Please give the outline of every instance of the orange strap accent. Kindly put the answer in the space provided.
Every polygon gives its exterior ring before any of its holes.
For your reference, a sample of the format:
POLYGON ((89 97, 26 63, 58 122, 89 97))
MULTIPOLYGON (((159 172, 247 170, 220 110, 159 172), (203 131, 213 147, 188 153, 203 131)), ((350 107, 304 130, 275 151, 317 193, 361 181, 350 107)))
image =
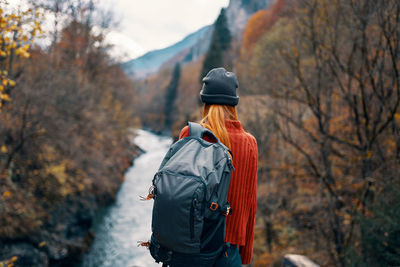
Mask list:
POLYGON ((148 194, 147 197, 139 196, 140 198, 140 200, 144 201, 149 200, 154 198, 154 194, 148 194))
POLYGON ((154 186, 151 186, 149 189, 147 197, 139 196, 140 198, 140 200, 144 201, 148 200, 153 199, 155 195, 154 194, 154 186))
POLYGON ((214 202, 212 202, 210 206, 210 210, 215 211, 218 209, 218 203, 214 202))
POLYGON ((138 241, 138 248, 140 246, 149 248, 149 247, 151 243, 150 241, 138 241))

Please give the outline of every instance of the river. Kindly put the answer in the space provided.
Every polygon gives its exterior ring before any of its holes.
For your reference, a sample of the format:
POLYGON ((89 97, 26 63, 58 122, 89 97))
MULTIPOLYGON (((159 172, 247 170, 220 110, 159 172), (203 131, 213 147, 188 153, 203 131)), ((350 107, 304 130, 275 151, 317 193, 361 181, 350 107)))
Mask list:
POLYGON ((115 203, 111 206, 99 212, 96 216, 94 226, 95 238, 88 253, 83 257, 82 267, 106 267, 110 266, 145 267, 158 266, 151 257, 149 252, 146 248, 137 246, 137 241, 146 241, 150 238, 151 230, 151 216, 153 201, 140 201, 138 196, 146 196, 153 177, 159 166, 172 141, 171 138, 159 136, 143 130, 138 130, 134 142, 142 149, 146 152, 134 160, 134 165, 126 172, 124 181, 117 195, 115 203))

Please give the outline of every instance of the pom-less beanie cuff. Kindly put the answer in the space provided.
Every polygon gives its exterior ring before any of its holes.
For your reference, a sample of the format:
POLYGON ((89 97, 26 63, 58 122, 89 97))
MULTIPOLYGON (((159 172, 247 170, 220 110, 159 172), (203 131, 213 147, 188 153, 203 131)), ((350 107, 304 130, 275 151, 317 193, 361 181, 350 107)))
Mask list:
POLYGON ((203 103, 211 104, 215 104, 226 105, 235 106, 237 105, 239 101, 239 97, 238 96, 220 95, 216 95, 204 94, 203 91, 201 91, 200 96, 203 103))

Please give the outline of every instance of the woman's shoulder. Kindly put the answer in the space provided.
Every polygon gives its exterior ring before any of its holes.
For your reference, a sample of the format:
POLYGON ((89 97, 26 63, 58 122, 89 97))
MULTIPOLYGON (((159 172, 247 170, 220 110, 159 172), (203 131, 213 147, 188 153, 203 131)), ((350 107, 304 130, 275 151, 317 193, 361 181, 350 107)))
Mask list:
POLYGON ((259 153, 258 152, 258 147, 256 138, 250 133, 246 131, 244 131, 241 135, 241 140, 237 140, 240 142, 243 142, 247 144, 247 149, 253 154, 259 153))
POLYGON ((245 132, 245 135, 246 133, 248 139, 249 139, 252 144, 257 145, 257 141, 255 137, 250 133, 249 132, 245 132))
POLYGON ((179 139, 181 139, 185 137, 189 136, 189 128, 190 127, 186 126, 183 128, 182 129, 179 135, 179 139))
POLYGON ((233 134, 232 133, 232 138, 238 138, 238 139, 248 143, 252 145, 257 145, 257 143, 256 139, 252 134, 248 132, 243 129, 241 132, 237 132, 233 134))
POLYGON ((257 161, 258 157, 258 147, 256 138, 250 133, 249 132, 245 132, 246 140, 247 138, 248 148, 254 160, 257 161))

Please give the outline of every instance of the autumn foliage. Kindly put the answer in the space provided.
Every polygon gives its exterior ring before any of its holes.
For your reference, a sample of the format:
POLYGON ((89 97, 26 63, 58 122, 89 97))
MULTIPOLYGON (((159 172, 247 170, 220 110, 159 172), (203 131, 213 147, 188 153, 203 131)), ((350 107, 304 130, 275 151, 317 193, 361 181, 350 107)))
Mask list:
POLYGON ((36 11, 29 10, 16 15, 5 15, 4 10, 1 19, 1 53, 5 53, 0 62, 3 80, 2 95, 7 94, 12 101, 7 101, 0 112, 0 252, 0 264, 23 264, 10 248, 22 243, 31 245, 33 250, 39 250, 51 260, 61 262, 81 250, 89 244, 90 238, 84 236, 89 232, 94 210, 111 202, 136 151, 130 140, 133 133, 128 128, 137 125, 131 104, 134 99, 134 87, 119 65, 114 63, 107 53, 107 46, 103 42, 102 32, 93 32, 94 22, 86 20, 95 10, 83 7, 84 2, 80 1, 78 6, 68 6, 84 16, 73 16, 65 10, 62 30, 54 33, 56 37, 46 50, 31 44, 36 31, 40 32, 40 23, 36 19, 36 11), (6 258, 8 254, 17 258, 6 258), (71 239, 75 245, 71 249, 71 239))
MULTIPOLYGON (((42 15, 41 13, 32 9, 13 11, 6 10, 7 5, 0 5, 0 82, 0 110, 5 103, 11 100, 10 95, 10 91, 16 84, 15 80, 19 74, 13 72, 15 63, 15 58, 29 58, 30 54, 28 50, 36 37, 42 33, 41 25, 42 15)), ((1 1, 0 4, 4 4, 1 1)))
MULTIPOLYGON (((276 0, 265 10, 260 10, 250 18, 241 39, 231 35, 218 59, 227 59, 240 79, 238 115, 245 128, 255 136, 259 145, 258 196, 258 210, 256 222, 253 266, 279 266, 285 253, 305 254, 321 266, 400 266, 399 250, 400 175, 400 1, 348 0, 276 0)), ((1 9, 0 42, 1 97, 0 132, 0 250, 5 240, 9 243, 25 240, 43 252, 47 247, 69 249, 68 244, 59 240, 80 223, 58 224, 54 214, 61 214, 68 219, 67 203, 73 203, 80 211, 90 211, 111 199, 117 189, 123 172, 129 165, 134 150, 129 141, 129 127, 136 124, 138 116, 144 127, 161 132, 170 127, 175 137, 186 121, 200 119, 199 104, 200 76, 204 75, 204 58, 175 68, 168 66, 134 84, 109 57, 102 33, 93 30, 93 22, 86 20, 93 9, 76 5, 72 13, 64 6, 68 19, 59 32, 55 32, 47 51, 31 44, 40 30, 40 16, 31 10, 12 15, 1 9)), ((19 258, 11 254, 0 262, 8 264, 18 263, 19 258)), ((225 21, 222 34, 214 33, 214 41, 227 35, 225 21)), ((208 55, 222 47, 216 41, 208 55)))
POLYGON ((268 9, 263 9, 258 11, 250 17, 243 35, 242 49, 246 51, 251 51, 257 41, 262 35, 265 32, 270 29, 279 18, 281 12, 285 5, 288 0, 278 0, 268 9))
POLYGON ((257 22, 250 20, 246 29, 247 37, 243 41, 243 49, 251 50, 250 58, 242 58, 238 64, 248 86, 256 96, 252 103, 259 103, 254 113, 246 118, 246 124, 256 136, 260 146, 258 235, 256 235, 256 266, 277 263, 284 253, 306 254, 322 266, 385 266, 399 264, 400 259, 393 248, 400 246, 396 239, 399 224, 392 221, 399 212, 399 156, 399 117, 400 91, 399 76, 400 56, 393 51, 399 51, 399 28, 400 7, 398 1, 325 1, 299 0, 291 9, 277 17, 272 27, 261 19, 268 11, 259 12, 260 24, 265 23, 263 29, 256 31, 257 22))

